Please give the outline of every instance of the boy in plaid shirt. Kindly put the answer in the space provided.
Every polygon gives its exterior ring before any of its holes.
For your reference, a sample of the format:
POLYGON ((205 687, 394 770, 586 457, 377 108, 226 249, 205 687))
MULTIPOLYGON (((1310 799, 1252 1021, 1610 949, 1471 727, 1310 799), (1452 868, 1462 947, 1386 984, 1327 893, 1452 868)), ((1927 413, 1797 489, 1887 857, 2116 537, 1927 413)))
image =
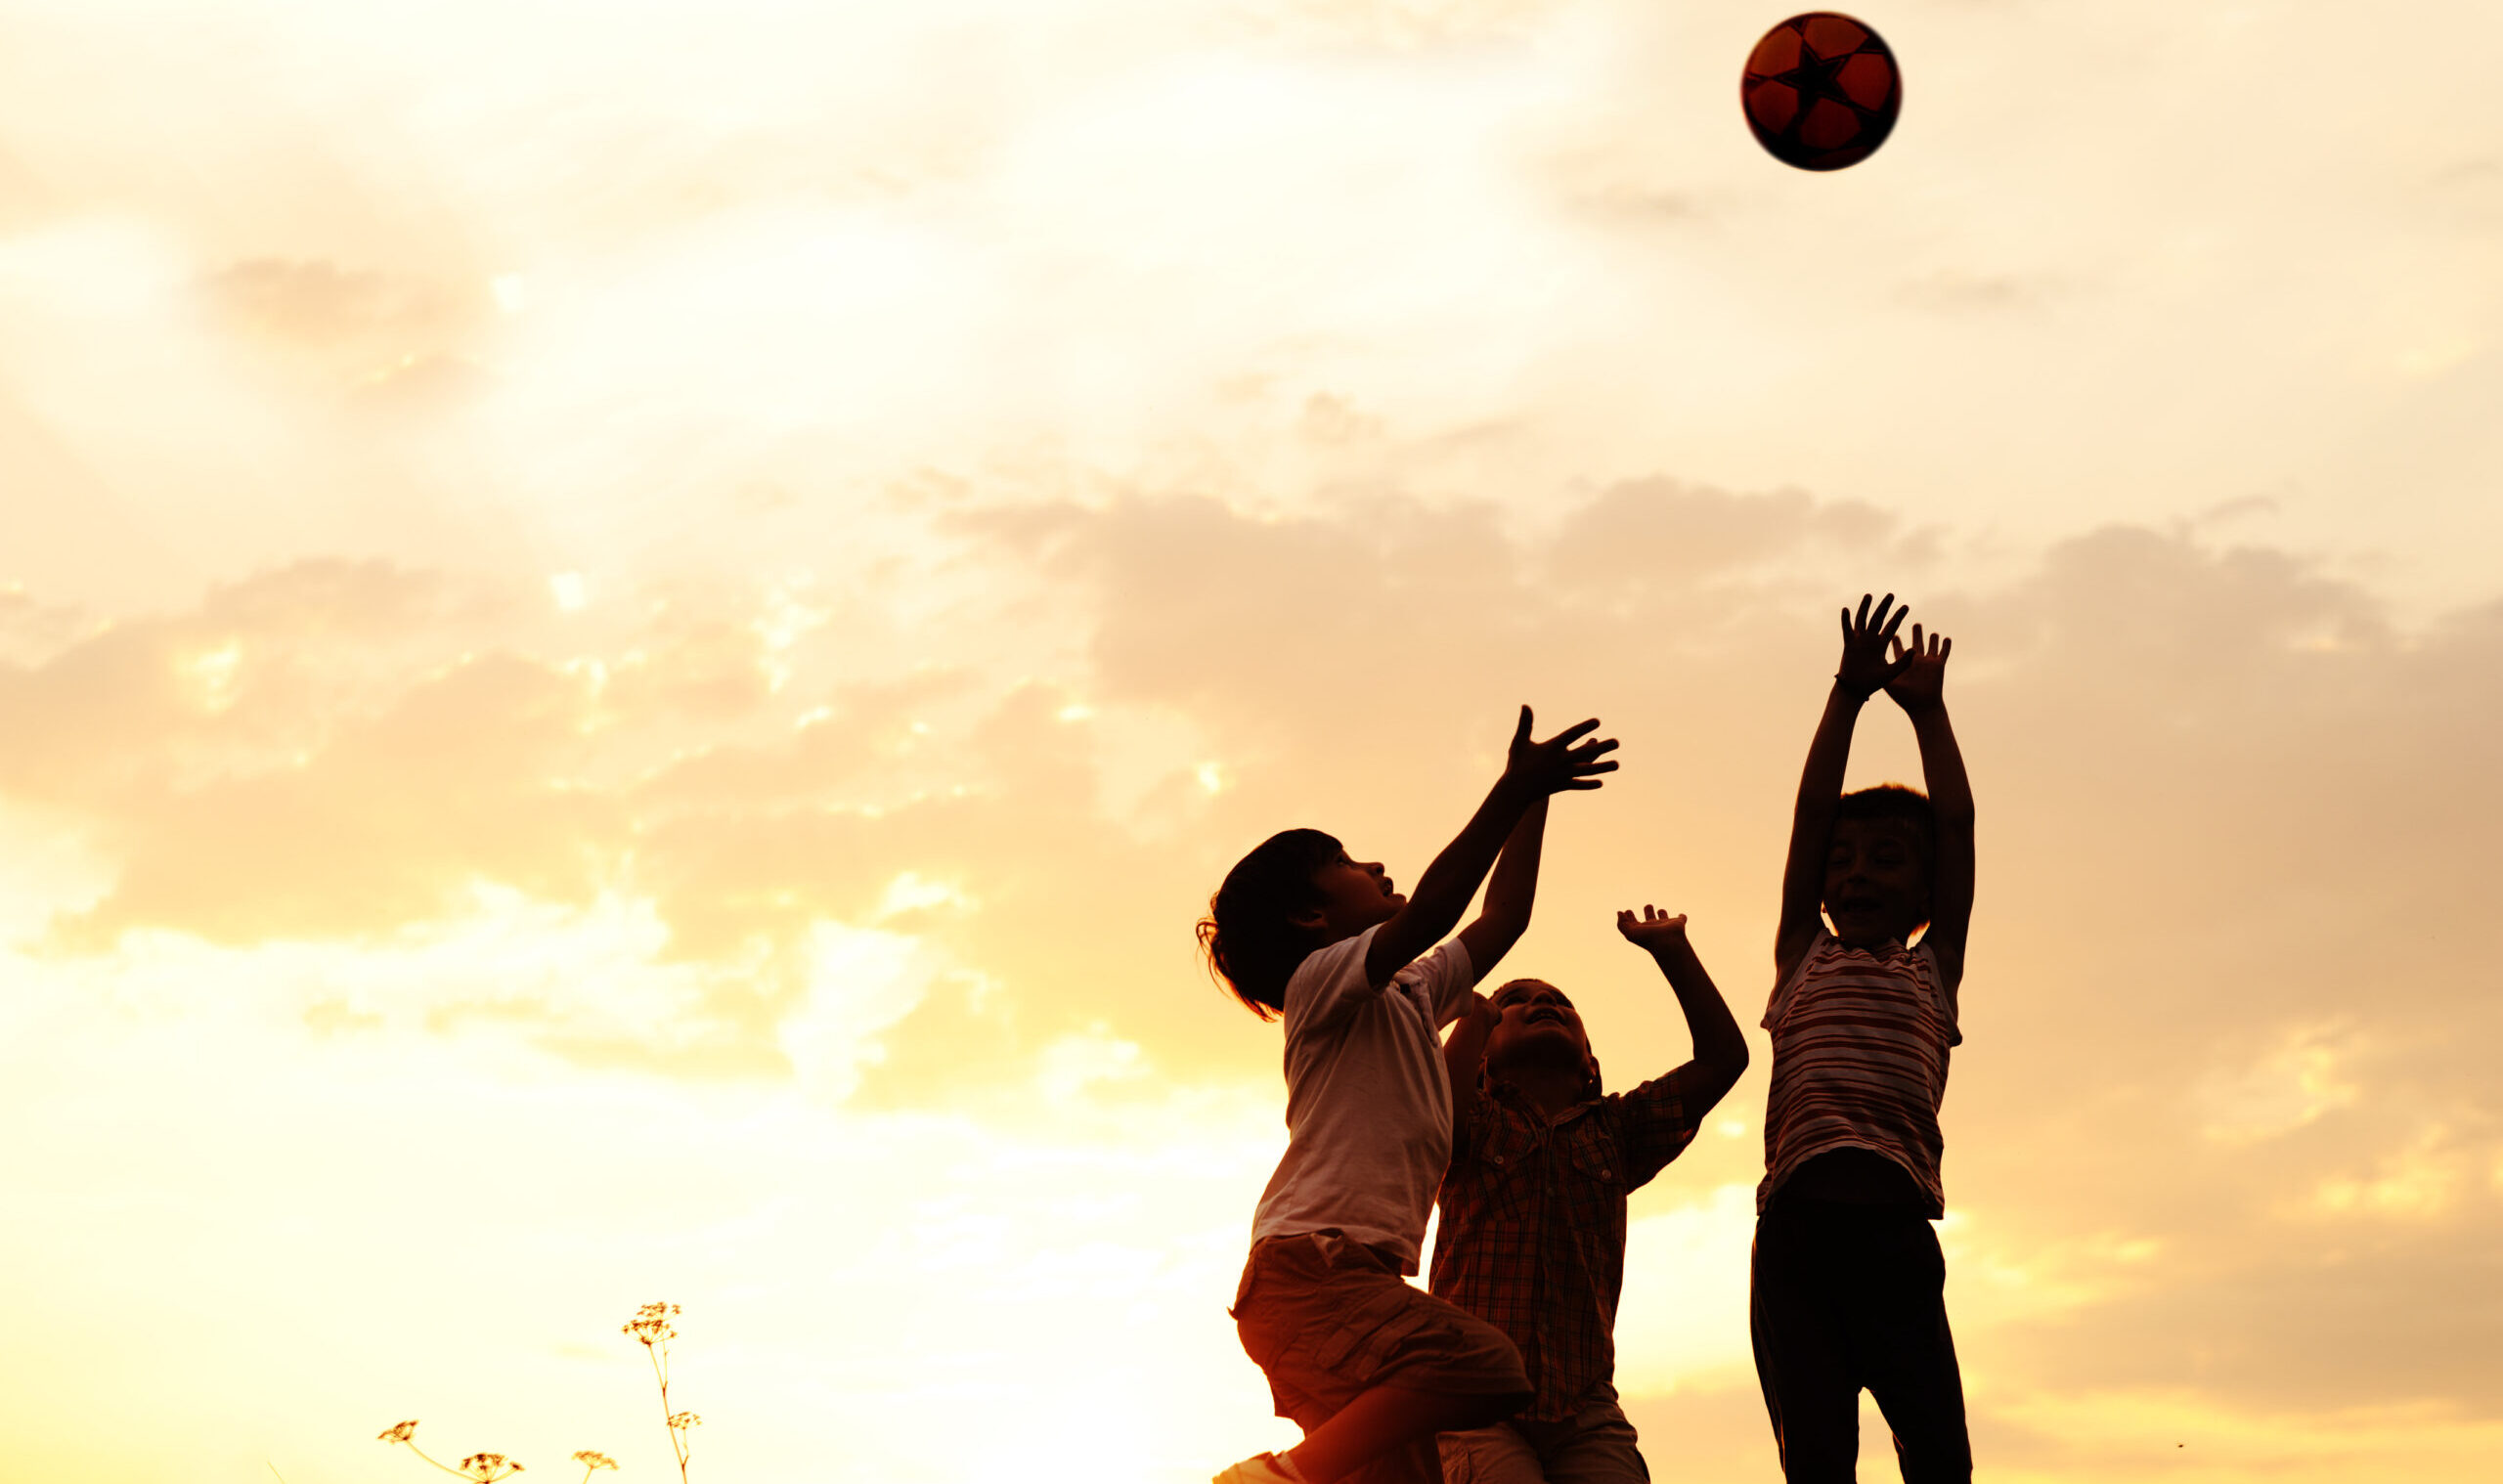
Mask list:
POLYGON ((1692 1036, 1695 1059, 1627 1094, 1602 1095, 1599 1066, 1570 1000, 1543 981, 1515 980, 1473 1002, 1444 1049, 1454 1100, 1454 1149, 1440 1193, 1441 1224, 1430 1274, 1433 1293, 1494 1325, 1515 1343, 1534 1390, 1532 1403, 1506 1421, 1441 1436, 1446 1484, 1646 1484, 1648 1475, 1613 1387, 1613 1323, 1622 1281, 1627 1199, 1688 1146, 1704 1116, 1741 1074, 1749 1059, 1744 1036, 1685 936, 1686 919, 1647 908, 1617 917, 1624 938, 1650 953, 1677 996, 1692 1036))

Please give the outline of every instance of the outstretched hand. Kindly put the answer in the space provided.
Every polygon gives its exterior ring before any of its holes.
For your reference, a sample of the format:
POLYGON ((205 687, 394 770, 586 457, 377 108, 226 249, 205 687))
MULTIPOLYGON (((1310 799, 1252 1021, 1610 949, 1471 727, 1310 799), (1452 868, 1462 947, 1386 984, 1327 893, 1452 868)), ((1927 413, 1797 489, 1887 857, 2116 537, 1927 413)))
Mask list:
POLYGON ((1630 942, 1648 951, 1657 951, 1684 942, 1687 914, 1669 915, 1647 903, 1640 915, 1631 910, 1621 910, 1617 916, 1618 931, 1630 942))
POLYGON ((1509 752, 1505 777, 1540 797, 1565 791, 1581 791, 1601 788, 1603 780, 1599 775, 1618 769, 1618 762, 1603 758, 1619 746, 1614 738, 1581 741, 1601 724, 1597 719, 1586 720, 1543 742, 1531 740, 1532 708, 1522 705, 1509 752))
POLYGON ((1910 662, 1908 657, 1889 658, 1888 648, 1909 612, 1909 606, 1896 607, 1891 592, 1877 601, 1872 615, 1870 595, 1864 593, 1856 615, 1848 607, 1841 611, 1843 649, 1835 679, 1848 691, 1864 701, 1890 685, 1910 662))
POLYGON ((1924 634, 1921 625, 1913 625, 1910 644, 1906 647, 1899 638, 1892 643, 1898 674, 1884 685, 1888 695, 1910 714, 1941 704, 1944 672, 1952 647, 1952 639, 1940 634, 1924 634))

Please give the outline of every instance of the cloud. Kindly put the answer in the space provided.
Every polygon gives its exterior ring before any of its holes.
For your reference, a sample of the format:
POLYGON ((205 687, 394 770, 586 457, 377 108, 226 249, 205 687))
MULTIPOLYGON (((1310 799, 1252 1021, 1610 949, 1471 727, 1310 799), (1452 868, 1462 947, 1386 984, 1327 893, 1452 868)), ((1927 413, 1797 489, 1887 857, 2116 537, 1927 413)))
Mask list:
POLYGON ((1259 0, 1229 9, 1227 20, 1252 32, 1306 47, 1394 53, 1515 40, 1561 8, 1555 0, 1259 0))
POLYGON ((161 793, 143 785, 119 801, 118 828, 106 838, 122 859, 121 875, 106 899, 60 922, 59 941, 78 948, 101 948, 140 926, 169 926, 221 942, 374 935, 442 918, 461 906, 472 882, 492 882, 551 901, 585 901, 601 881, 602 854, 614 854, 621 823, 612 803, 566 785, 590 694, 581 680, 515 657, 493 656, 461 663, 413 684, 382 716, 342 727, 304 762, 161 793))
POLYGON ((2211 1113, 2203 1130, 2208 1138, 2232 1146, 2282 1136, 2316 1121, 2323 1114, 2353 1103, 2358 1089, 2339 1074, 2347 1027, 2334 1024, 2289 1027, 2277 1047, 2252 1066, 2232 1072, 2217 1069, 2200 1092, 2211 1113))
POLYGON ((324 348, 345 340, 433 335, 476 306, 456 304, 454 297, 436 285, 373 270, 350 268, 326 260, 256 257, 232 262, 207 274, 199 286, 212 305, 244 326, 278 340, 324 348))
MULTIPOLYGON (((2503 812, 2486 757, 2503 699, 2503 606, 2401 627, 2370 591, 2293 552, 2176 529, 2110 526, 2017 563, 1867 503, 1649 480, 1610 484, 1539 518, 1356 491, 1299 513, 1259 513, 1199 496, 919 506, 940 554, 886 580, 914 587, 942 568, 984 599, 862 640, 838 614, 868 597, 727 584, 612 591, 576 611, 395 567, 311 563, 214 590, 191 611, 105 625, 12 594, 0 786, 69 819, 111 868, 102 893, 56 911, 53 950, 105 957, 166 932, 230 945, 442 938, 524 909, 601 941, 600 913, 629 914, 603 982, 646 984, 634 1015, 611 1015, 537 970, 496 994, 437 993, 416 1024, 383 1001, 308 997, 332 1036, 378 1034, 363 1017, 524 1039, 587 1067, 679 1076, 802 1077, 861 1108, 1005 1110, 1046 1078, 1079 1105, 1270 1076, 1275 1043, 1207 983, 1187 936, 1208 887, 1246 845, 1290 822, 1331 827, 1411 878, 1492 779, 1515 702, 1535 701, 1548 724, 1596 712, 1626 741, 1624 774, 1559 808, 1539 921, 1516 966, 1576 986, 1612 1060, 1676 1059, 1685 1039, 1602 929, 1629 897, 1691 909, 1709 964, 1751 1020, 1796 760, 1830 663, 1832 613, 1860 572, 1881 573, 1958 641, 1952 694, 1982 800, 1983 870, 1965 1030, 1946 1115, 1960 1317, 1983 1374, 2086 1395, 2170 1384, 2230 1409, 2294 1396, 2472 1408, 2496 1391, 2478 1303, 2503 1218, 2503 1113, 2476 1048, 2503 1031, 2478 954, 2482 823, 2503 812)), ((1753 1178, 1747 1140, 1707 1140, 1652 1197, 1672 1210, 1753 1178)), ((1912 772, 1905 730, 1882 702, 1864 719, 1857 777, 1912 772)), ((1654 1334, 1631 1346, 1676 1371, 1691 1351, 1654 1334)), ((1755 1118, 1762 1085, 1747 1083, 1725 1112, 1755 1118)))
POLYGON ((2013 312, 2039 312, 2079 294, 2080 286, 2056 275, 1993 273, 1954 269, 1941 269, 1905 283, 1899 291, 1904 301, 1916 308, 1942 313, 1984 314, 2013 312))
POLYGON ((493 385, 496 375, 480 352, 481 328, 490 318, 491 285, 484 282, 459 288, 432 278, 353 267, 323 259, 256 257, 227 263, 201 276, 197 287, 216 322, 259 349, 313 371, 332 387, 343 389, 353 406, 371 412, 432 409, 466 399, 493 385))
MULTIPOLYGON (((988 512, 963 522, 1073 589, 1090 642, 1084 686, 1193 718, 1240 784, 1193 834, 1211 881, 1227 848, 1288 823, 1400 820, 1403 838, 1366 845, 1411 874, 1490 777, 1506 705, 1524 696, 1598 712, 1627 740, 1627 771, 1599 796, 1560 808, 1542 924, 1623 895, 1631 872, 1688 886, 1733 996, 1749 1005, 1792 778, 1823 670, 1839 580, 1808 585, 1831 561, 1888 573, 1925 620, 1959 637, 1956 710, 1982 794, 1984 864, 1967 1033, 1948 1110, 1951 1198, 1982 1213, 1972 1257, 2031 1286, 2056 1234, 2103 1228, 2117 1249, 2163 1253, 2066 1293, 2054 1318, 2017 1318, 2025 1304, 1985 1299, 1977 1318, 2058 1384, 2106 1388, 2158 1375, 2247 1401, 2293 1392, 2399 1400, 2494 1394, 2467 1341, 2491 1316, 2434 1313, 2429 1294, 2479 1286, 2503 1213, 2478 1180, 2503 1111, 2465 1047, 2503 1032, 2475 945, 2483 822, 2503 815, 2485 740, 2503 714, 2503 608, 2480 607, 2402 632, 2369 591, 2287 551, 2132 526, 2087 532, 2014 569, 1937 533, 1908 539, 1884 511, 1797 495, 1742 496, 1656 481, 1617 485, 1524 532, 1482 508, 1360 499, 1324 515, 1258 517, 1193 498, 988 512), (2424 1146, 2427 1118, 2458 1131, 2424 1146)), ((1864 724, 1864 752, 1895 771, 1910 763, 1882 703, 1864 724)), ((1597 978, 1606 957, 1548 938, 1523 946, 1597 978)))
POLYGON ((38 594, 21 594, 14 604, 21 660, 0 667, 0 701, 17 720, 0 741, 0 787, 50 802, 101 807, 127 789, 170 789, 208 774, 293 760, 325 740, 340 715, 406 677, 374 674, 374 660, 391 657, 440 662, 464 601, 451 584, 384 564, 320 560, 212 589, 190 614, 111 621, 45 605, 38 594))
POLYGON ((54 953, 108 956, 150 934, 177 934, 239 949, 297 941, 362 943, 384 955, 419 937, 490 924, 500 895, 593 921, 615 895, 650 905, 649 964, 691 974, 673 1024, 588 1027, 549 990, 435 1003, 439 1029, 493 1019, 588 1065, 782 1075, 781 1026, 810 1002, 819 942, 841 924, 926 936, 940 945, 925 975, 945 1003, 986 982, 980 964, 1017 963, 1018 992, 972 1018, 988 1034, 900 1085, 923 1101, 958 1079, 980 1080, 1102 1020, 1086 991, 1126 967, 1133 938, 1118 933, 1092 963, 1039 964, 1033 945, 1121 895, 1104 888, 1135 868, 1128 837, 1093 812, 1098 790, 1084 714, 1061 687, 935 671, 877 680, 841 680, 826 670, 852 647, 770 590, 734 595, 686 584, 615 601, 611 627, 580 633, 513 594, 380 565, 313 562, 216 589, 192 611, 100 625, 13 592, 0 611, 24 658, 0 666, 0 697, 19 721, 0 745, 0 789, 58 819, 107 864, 101 892, 56 903, 44 943, 54 953))
POLYGON ((57 917, 52 939, 58 948, 101 952, 129 931, 172 929, 223 943, 379 937, 455 912, 481 880, 553 899, 583 901, 600 881, 600 852, 614 852, 622 818, 612 804, 569 778, 593 714, 594 689, 586 676, 509 652, 468 647, 514 614, 489 592, 382 563, 308 562, 214 589, 191 612, 86 627, 41 657, 0 668, 0 696, 18 720, 0 746, 0 788, 66 813, 116 867, 107 895, 57 917))
POLYGON ((1598 587, 1650 589, 1736 580, 1761 584, 1772 564, 1797 560, 1805 547, 1888 563, 1895 571, 1917 566, 1928 554, 1918 539, 1899 535, 1897 518, 1863 502, 1820 502, 1801 490, 1744 496, 1662 479, 1620 482, 1563 515, 1544 551, 1553 580, 1581 595, 1598 587))
MULTIPOLYGON (((633 1274, 716 1265, 741 1299, 721 1462, 781 1417, 789 1452, 735 1473, 805 1476, 829 1425, 883 1478, 968 1471, 926 1419, 1008 1399, 1007 1443, 1143 1476, 1270 1425, 1216 1309, 1276 1134, 1275 1041, 1208 983, 1186 931, 1230 859, 1281 823, 1324 824, 1412 880, 1492 777, 1515 704, 1607 719, 1628 770, 1559 810, 1538 923, 1513 964, 1573 988, 1613 1069, 1683 1056, 1675 1009, 1606 928, 1629 898, 1691 910, 1708 962, 1751 1022, 1799 749, 1830 670, 1834 606, 1890 584, 1959 639, 1954 693, 1984 799, 1983 909, 1948 1120, 1957 1299, 1987 1459, 2041 1473, 2470 1477, 2493 1455, 2490 1252, 2503 1248, 2483 863, 2496 806, 2495 430, 2493 89, 2351 18, 2274 25, 2166 9, 1954 8, 1901 17, 1920 115, 1870 167, 1810 179, 1766 160, 1734 107, 1736 64, 1770 14, 1539 0, 1221 0, 1207 6, 695 7, 587 29, 577 7, 454 3, 413 26, 301 2, 163 10, 142 36, 106 9, 51 6, 0 105, 0 494, 19 589, 0 592, 0 790, 22 1187, 47 1218, 26 1224, 28 1471, 95 1477, 94 1440, 260 1459, 255 1409, 192 1386, 178 1358, 216 1351, 329 1431, 416 1341, 464 1405, 558 1410, 476 1343, 488 1294, 550 1333, 633 1274), (1171 1436, 1088 1454, 1086 1395, 1112 1376, 1171 1436), (2095 85, 2048 102, 2006 58, 2065 45, 2095 85), (919 466, 963 476, 951 516, 878 495, 919 466), (2346 107, 2275 107, 2330 39, 2346 107), (1034 1345, 1080 1331, 1099 1348, 1038 1390, 1034 1345), (2169 521, 2255 489, 2284 497, 2268 520, 2169 521)), ((1731 1319, 1761 1078, 1637 1207, 1647 1426, 1692 1477, 1759 1478, 1771 1464, 1731 1319)), ((1857 780, 1916 773, 1899 717, 1864 720, 1857 780)))
POLYGON ((0 389, 0 464, 9 474, 0 484, 0 514, 13 534, 8 580, 19 583, 51 572, 103 569, 119 572, 161 570, 167 554, 161 540, 73 444, 5 389, 0 389))

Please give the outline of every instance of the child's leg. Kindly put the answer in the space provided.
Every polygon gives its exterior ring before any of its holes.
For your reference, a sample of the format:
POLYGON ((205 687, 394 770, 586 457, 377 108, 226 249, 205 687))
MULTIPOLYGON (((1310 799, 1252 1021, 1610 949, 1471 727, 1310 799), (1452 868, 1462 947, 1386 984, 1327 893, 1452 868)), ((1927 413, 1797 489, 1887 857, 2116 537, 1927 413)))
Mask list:
POLYGON ((1943 1298, 1944 1261, 1931 1224, 1908 1211, 1870 1235, 1858 1347, 1865 1360, 1867 1385, 1893 1432, 1905 1484, 1968 1484, 1972 1466, 1959 1374, 1943 1298))
POLYGON ((1840 1288, 1851 1282, 1842 1266, 1845 1246, 1819 1207, 1777 1205, 1760 1220, 1751 1262, 1750 1330, 1760 1380, 1787 1484, 1854 1484, 1858 1446, 1858 1381, 1840 1288))
POLYGON ((1446 1432, 1437 1437, 1442 1477, 1446 1484, 1546 1484, 1539 1451, 1515 1426, 1500 1421, 1473 1429, 1446 1432))
POLYGON ((1247 1352, 1268 1376, 1281 1413, 1306 1427, 1305 1440, 1286 1456, 1309 1484, 1330 1484, 1380 1463, 1367 1478, 1417 1475, 1417 1484, 1439 1484, 1436 1432, 1474 1428, 1507 1417, 1531 1399, 1520 1357, 1510 1339, 1487 1323, 1404 1282, 1393 1260, 1330 1232, 1266 1241, 1255 1247, 1233 1311, 1247 1352))
POLYGON ((1615 1400, 1591 1404, 1567 1423, 1558 1425, 1542 1445, 1544 1461, 1543 1484, 1650 1484, 1650 1475, 1639 1448, 1637 1434, 1615 1400))
POLYGON ((1482 1427, 1518 1409, 1519 1397, 1453 1395, 1383 1384, 1361 1393, 1286 1455, 1308 1484, 1333 1484, 1381 1458, 1421 1438, 1430 1440, 1434 1434, 1482 1427))

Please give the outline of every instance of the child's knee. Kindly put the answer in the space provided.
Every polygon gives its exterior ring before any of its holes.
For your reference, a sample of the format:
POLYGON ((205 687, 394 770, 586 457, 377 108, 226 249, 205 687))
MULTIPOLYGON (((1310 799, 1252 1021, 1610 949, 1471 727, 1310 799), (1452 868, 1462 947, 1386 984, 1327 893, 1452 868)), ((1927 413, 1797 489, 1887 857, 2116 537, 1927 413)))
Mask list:
POLYGON ((1518 1390, 1470 1397, 1466 1404, 1468 1415, 1473 1419, 1462 1425, 1466 1428, 1488 1426, 1508 1419, 1527 1407, 1534 1398, 1534 1392, 1525 1386, 1518 1390))

